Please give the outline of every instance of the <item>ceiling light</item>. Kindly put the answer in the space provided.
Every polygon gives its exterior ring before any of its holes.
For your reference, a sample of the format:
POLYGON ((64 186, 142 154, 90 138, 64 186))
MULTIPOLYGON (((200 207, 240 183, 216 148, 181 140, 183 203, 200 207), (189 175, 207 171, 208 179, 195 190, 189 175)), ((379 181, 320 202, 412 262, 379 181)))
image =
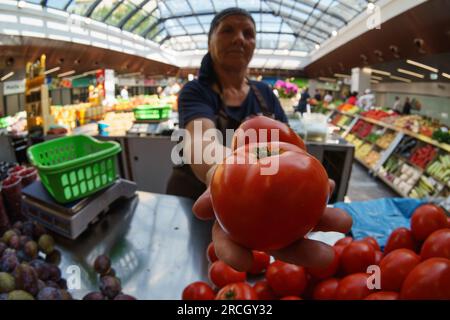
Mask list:
POLYGON ((376 80, 375 80, 371 80, 371 83, 375 83, 376 84, 380 82, 376 80))
POLYGON ((411 60, 406 60, 407 63, 430 71, 437 73, 438 71, 438 69, 432 67, 415 61, 411 60))
POLYGON ((383 75, 390 76, 391 74, 391 73, 384 71, 375 69, 371 69, 372 73, 377 73, 383 75))
POLYGON ((60 67, 54 67, 56 68, 50 69, 44 72, 45 75, 48 75, 49 74, 60 70, 60 67))
POLYGON ((324 77, 319 77, 318 79, 322 81, 329 82, 336 82, 336 79, 332 78, 324 77))
POLYGON ((345 78, 350 77, 352 76, 344 74, 336 73, 333 75, 336 77, 344 77, 345 78))
POLYGON ((366 68, 361 69, 364 71, 362 72, 368 73, 370 73, 368 74, 372 73, 372 69, 370 68, 364 67, 366 68))
POLYGON ((421 74, 407 70, 399 68, 398 67, 397 71, 402 73, 406 74, 419 78, 423 79, 425 77, 423 76, 425 75, 421 74))
POLYGON ((372 79, 379 80, 383 80, 383 78, 381 77, 375 76, 371 76, 372 79))
POLYGON ((333 37, 337 36, 338 33, 335 29, 334 31, 333 29, 332 34, 333 37))
POLYGON ((442 76, 447 78, 450 79, 450 74, 444 73, 443 71, 442 76))
POLYGON ((367 6, 367 8, 370 12, 371 11, 375 8, 375 5, 373 3, 369 2, 367 6))
POLYGON ((393 79, 400 81, 406 82, 410 83, 411 81, 410 79, 402 78, 403 77, 392 76, 391 74, 390 78, 393 79))
POLYGON ((9 72, 9 73, 5 75, 1 78, 0 77, 0 81, 4 81, 8 79, 14 75, 14 72, 9 72))
POLYGON ((17 7, 22 9, 23 8, 26 6, 26 2, 24 1, 18 1, 17 6, 17 7))
POLYGON ((71 71, 66 72, 56 75, 59 77, 63 77, 71 75, 75 73, 76 72, 75 70, 71 70, 71 71))
POLYGON ((320 45, 318 44, 316 44, 315 47, 316 50, 320 49, 320 45))

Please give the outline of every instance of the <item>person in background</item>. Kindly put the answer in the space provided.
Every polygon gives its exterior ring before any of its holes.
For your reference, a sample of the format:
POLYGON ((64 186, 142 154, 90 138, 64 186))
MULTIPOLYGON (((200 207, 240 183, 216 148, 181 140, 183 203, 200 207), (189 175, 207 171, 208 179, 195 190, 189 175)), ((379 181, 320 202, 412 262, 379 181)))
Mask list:
POLYGON ((356 105, 357 103, 357 98, 358 92, 355 91, 351 93, 349 98, 347 99, 347 103, 352 105, 356 105))
POLYGON ((318 91, 316 88, 314 97, 317 101, 321 101, 322 99, 322 97, 319 91, 319 89, 318 91))
POLYGON ((324 98, 324 102, 329 103, 327 104, 331 103, 332 99, 333 100, 332 92, 331 91, 327 91, 327 92, 324 98))
POLYGON ((124 86, 121 91, 120 94, 122 98, 122 99, 126 100, 130 100, 129 99, 128 87, 126 86, 124 86))
POLYGON ((370 109, 373 106, 374 102, 374 95, 372 94, 370 89, 366 89, 365 92, 365 94, 358 99, 357 103, 360 108, 366 111, 370 109))
POLYGON ((401 104, 400 99, 397 95, 395 98, 395 100, 393 106, 393 108, 392 109, 397 112, 400 113, 402 112, 401 104))
POLYGON ((407 97, 404 104, 402 113, 406 115, 412 114, 411 113, 412 106, 410 102, 409 97, 407 97))
POLYGON ((307 104, 310 98, 309 92, 308 91, 308 87, 305 87, 301 94, 301 95, 296 111, 300 112, 302 114, 306 112, 307 108, 307 104))

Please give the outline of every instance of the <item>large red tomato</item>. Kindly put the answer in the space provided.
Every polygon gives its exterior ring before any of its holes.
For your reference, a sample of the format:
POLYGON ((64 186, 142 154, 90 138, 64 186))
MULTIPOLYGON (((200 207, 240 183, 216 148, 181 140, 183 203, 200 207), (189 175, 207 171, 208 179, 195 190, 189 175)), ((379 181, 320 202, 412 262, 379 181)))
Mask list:
POLYGON ((432 233, 437 230, 447 227, 447 217, 444 212, 442 208, 432 204, 426 204, 422 205, 415 210, 411 218, 411 230, 416 240, 423 241, 432 233))
POLYGON ((379 265, 383 257, 383 252, 379 251, 376 251, 375 254, 375 265, 379 265))
POLYGON ((443 258, 431 258, 422 262, 418 265, 409 273, 404 282, 400 294, 400 299, 409 299, 420 300, 424 299, 443 300, 450 300, 450 260, 443 258))
POLYGON ((384 249, 384 253, 385 255, 394 250, 402 248, 409 249, 415 251, 417 246, 416 242, 411 231, 406 228, 402 227, 394 230, 390 235, 387 241, 386 245, 384 249))
POLYGON ((216 300, 257 300, 258 296, 252 287, 246 283, 243 282, 239 283, 233 283, 228 285, 224 287, 217 293, 216 300))
POLYGON ((303 299, 297 296, 286 296, 280 299, 281 300, 303 300, 303 299))
POLYGON ((314 290, 313 297, 314 300, 334 300, 336 297, 336 292, 339 284, 339 280, 335 278, 331 278, 324 280, 316 285, 314 290))
POLYGON ((398 249, 391 252, 383 258, 380 264, 381 280, 381 289, 385 291, 399 291, 405 279, 411 270, 420 263, 420 257, 414 252, 408 249, 398 249))
POLYGON ((217 256, 216 255, 214 245, 212 241, 208 246, 207 249, 207 255, 208 261, 212 263, 218 260, 217 256))
POLYGON ((262 280, 257 282, 256 282, 254 286, 253 287, 258 296, 259 300, 275 300, 278 298, 270 287, 267 281, 268 280, 262 280))
POLYGON ((372 245, 376 251, 377 251, 381 250, 379 245, 375 238, 369 236, 367 237, 366 237, 360 240, 367 243, 368 243, 372 245))
POLYGON ((262 116, 255 116, 242 123, 236 131, 233 137, 232 144, 232 151, 246 144, 264 142, 276 142, 280 141, 295 145, 304 150, 306 150, 303 140, 288 126, 286 124, 268 117, 262 116), (278 139, 272 135, 273 130, 278 130, 278 139))
POLYGON ((219 288, 221 288, 228 284, 240 282, 246 282, 246 272, 240 272, 234 269, 230 266, 226 264, 222 261, 218 260, 211 264, 209 271, 209 278, 212 283, 219 288))
POLYGON ((379 292, 373 293, 369 295, 364 299, 366 300, 398 300, 399 298, 399 293, 397 292, 381 291, 379 292))
POLYGON ((349 244, 354 240, 352 239, 354 238, 346 236, 348 237, 346 237, 342 238, 337 241, 334 245, 335 246, 337 246, 341 245, 345 246, 349 244))
POLYGON ((341 255, 340 259, 343 270, 346 274, 349 274, 367 271, 367 267, 371 265, 375 265, 375 261, 376 257, 375 254, 375 250, 373 246, 365 242, 359 241, 354 241, 346 246, 341 255))
POLYGON ((206 283, 204 282, 198 281, 200 282, 195 282, 189 285, 183 290, 182 297, 183 300, 214 300, 215 298, 215 294, 211 287, 206 283))
POLYGON ((270 286, 277 295, 281 297, 286 296, 300 296, 304 291, 307 285, 307 279, 305 270, 303 267, 292 264, 285 263, 280 261, 275 261, 270 264, 266 272, 266 278, 270 286))
POLYGON ((308 273, 315 277, 317 279, 324 279, 329 278, 333 276, 337 273, 339 266, 340 253, 339 248, 335 247, 333 247, 334 251, 334 258, 332 262, 327 267, 319 269, 320 268, 307 268, 308 273))
POLYGON ((450 228, 444 228, 446 229, 441 229, 434 232, 428 237, 422 246, 421 251, 421 258, 424 260, 434 257, 441 257, 445 258, 450 259, 450 228))
POLYGON ((253 251, 253 264, 251 268, 248 272, 250 274, 257 275, 265 272, 270 263, 270 256, 264 252, 258 251, 253 251))
POLYGON ((371 292, 367 284, 368 274, 364 273, 356 273, 347 276, 339 281, 338 287, 336 291, 336 300, 359 300, 363 299, 368 296, 371 292))
POLYGON ((283 248, 297 240, 302 238, 317 225, 323 213, 327 203, 329 192, 329 185, 327 173, 319 161, 294 145, 282 143, 250 144, 237 150, 221 164, 216 168, 211 184, 211 196, 215 214, 221 226, 231 239, 245 247, 260 251, 268 251, 283 248), (270 168, 271 172, 266 171, 270 168))

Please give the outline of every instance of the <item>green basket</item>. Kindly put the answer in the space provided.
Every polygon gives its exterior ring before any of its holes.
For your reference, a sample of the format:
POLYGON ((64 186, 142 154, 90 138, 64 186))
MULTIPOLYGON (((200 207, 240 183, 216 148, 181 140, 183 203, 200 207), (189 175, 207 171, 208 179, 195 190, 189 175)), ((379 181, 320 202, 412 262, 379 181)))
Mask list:
POLYGON ((163 106, 140 105, 133 109, 135 117, 136 120, 165 120, 169 118, 170 116, 171 111, 171 107, 167 105, 163 106))
POLYGON ((118 177, 116 170, 116 156, 121 150, 120 144, 113 141, 101 142, 89 136, 83 135, 75 135, 73 136, 68 136, 40 143, 29 148, 27 154, 30 161, 37 169, 41 180, 43 184, 56 201, 60 203, 66 203, 86 197, 114 183, 118 177))

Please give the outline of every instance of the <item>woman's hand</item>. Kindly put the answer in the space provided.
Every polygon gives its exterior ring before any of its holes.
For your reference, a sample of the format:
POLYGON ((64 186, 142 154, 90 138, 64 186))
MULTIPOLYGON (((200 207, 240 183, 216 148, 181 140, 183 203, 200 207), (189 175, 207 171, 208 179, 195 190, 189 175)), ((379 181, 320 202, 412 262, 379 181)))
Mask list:
MULTIPOLYGON (((301 239, 283 249, 269 252, 267 253, 279 260, 307 267, 325 267, 331 263, 334 257, 334 251, 332 247, 322 242, 308 239, 301 239)), ((213 227, 212 236, 216 253, 219 259, 225 262, 237 270, 242 271, 250 270, 253 260, 252 250, 243 247, 231 240, 216 221, 213 227)), ((334 208, 326 208, 319 222, 313 231, 334 231, 344 233, 350 232, 352 224, 352 219, 347 213, 340 209, 334 208)), ((214 219, 214 214, 209 187, 197 200, 193 206, 193 213, 200 219, 205 220, 214 219)), ((330 194, 333 192, 335 184, 333 180, 329 180, 330 186, 330 194)), ((209 176, 208 183, 212 175, 214 169, 213 167, 209 176)))

